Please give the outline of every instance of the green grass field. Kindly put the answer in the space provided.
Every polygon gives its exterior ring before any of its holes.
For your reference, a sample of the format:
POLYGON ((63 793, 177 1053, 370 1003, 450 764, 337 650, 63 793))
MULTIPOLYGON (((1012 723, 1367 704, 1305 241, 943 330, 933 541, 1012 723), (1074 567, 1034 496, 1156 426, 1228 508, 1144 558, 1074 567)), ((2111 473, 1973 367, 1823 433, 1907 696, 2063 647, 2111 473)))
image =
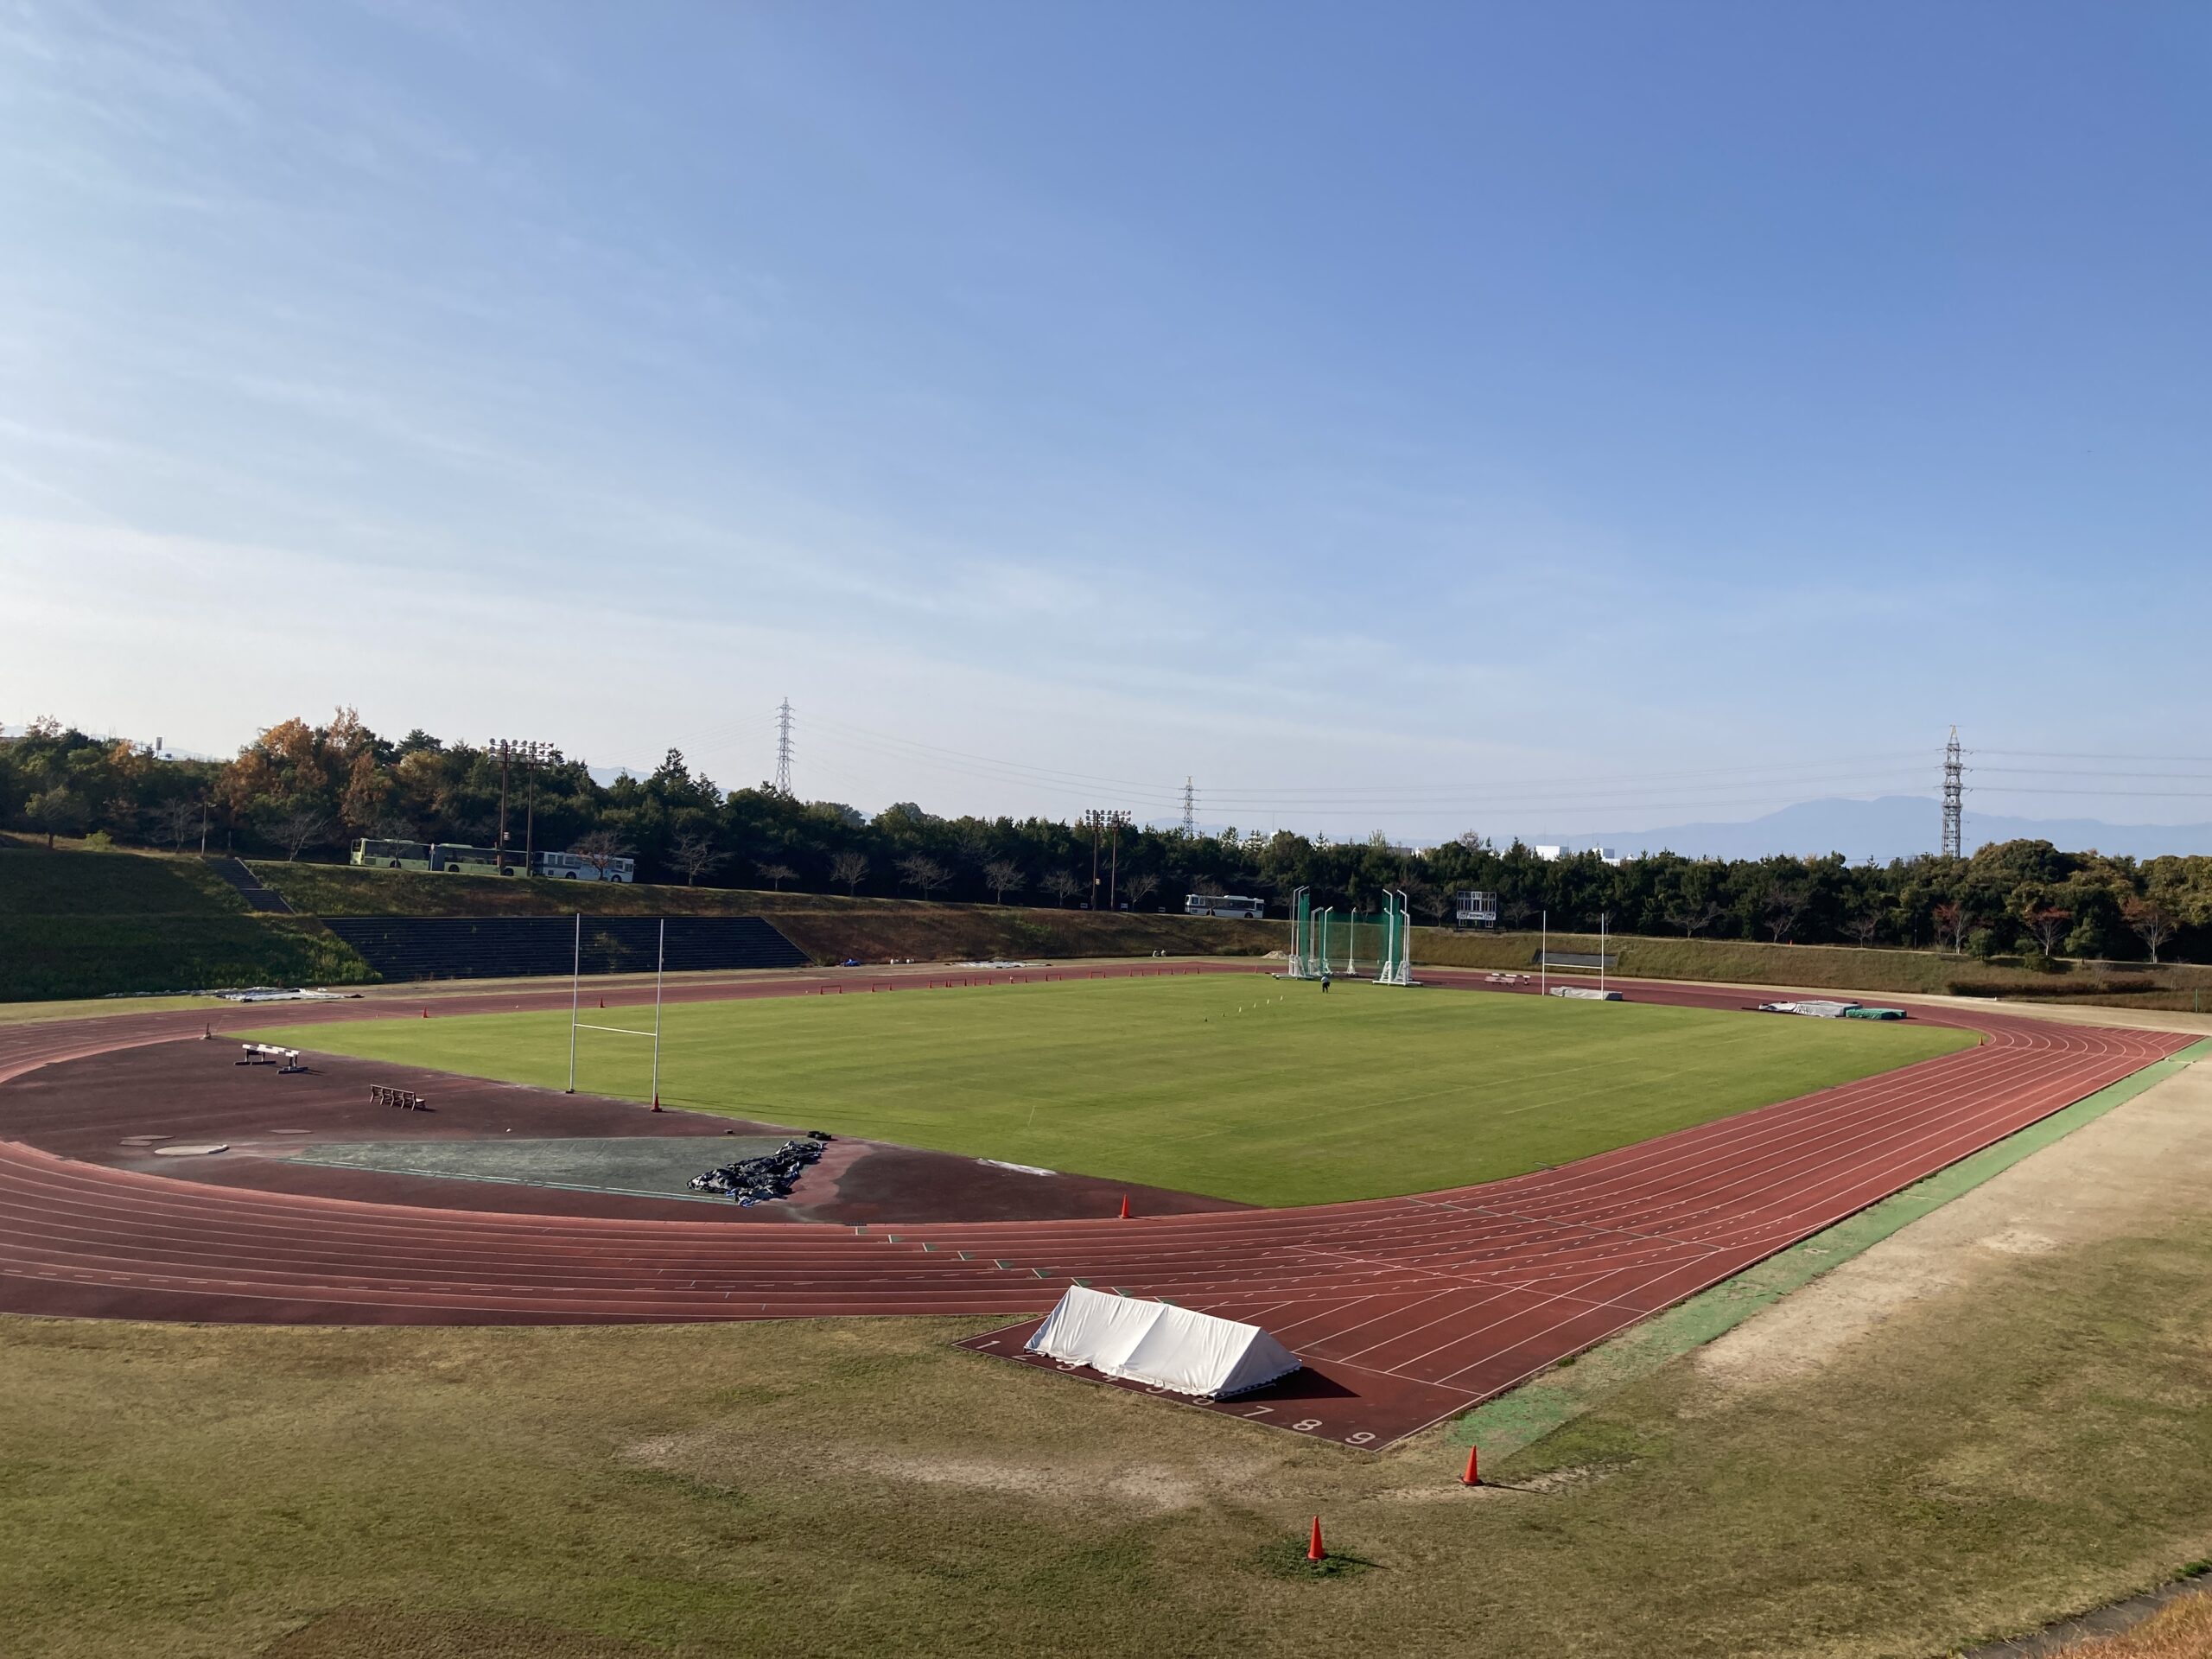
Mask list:
MULTIPOLYGON (((1086 982, 673 1005, 665 1013, 661 1093, 667 1104, 1269 1205, 1300 1205, 1434 1190, 1556 1164, 1955 1050, 1974 1039, 1948 1028, 1751 1017, 1742 1013, 1339 985, 1335 989, 1242 975, 1086 982)), ((558 1088, 567 1081, 567 1014, 532 1013, 273 1028, 258 1034, 300 1046, 558 1088)), ((651 1046, 642 1039, 586 1032, 580 1041, 579 1088, 644 1099, 651 1046)), ((587 1016, 624 1026, 650 1025, 649 1008, 587 1016)))

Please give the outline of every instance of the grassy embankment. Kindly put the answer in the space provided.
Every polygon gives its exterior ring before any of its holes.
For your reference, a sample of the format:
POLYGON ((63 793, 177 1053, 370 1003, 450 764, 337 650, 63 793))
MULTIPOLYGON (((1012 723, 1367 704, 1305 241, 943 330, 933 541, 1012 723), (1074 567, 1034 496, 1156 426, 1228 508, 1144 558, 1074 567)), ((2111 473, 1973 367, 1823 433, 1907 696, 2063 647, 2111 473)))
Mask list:
MULTIPOLYGON (((296 919, 254 916, 195 859, 139 853, 54 853, 0 836, 0 1001, 156 991, 242 982, 359 982, 373 976, 312 918, 324 915, 672 914, 765 915, 818 962, 1152 955, 1260 955, 1285 947, 1287 925, 1148 914, 734 890, 416 874, 313 864, 255 863, 256 873, 302 913, 296 919)), ((2117 969, 2051 975, 1923 951, 1618 937, 1608 942, 1622 975, 1881 992, 1946 993, 1970 985, 1981 992, 2178 1010, 2212 1001, 2212 968, 2117 969)), ((1530 966, 1539 941, 1534 933, 1466 934, 1417 927, 1416 963, 1522 970, 1530 966)), ((1553 933, 1555 950, 1595 950, 1596 937, 1553 933)))
MULTIPOLYGON (((1603 942, 1620 976, 1786 986, 1867 993, 1956 994, 2112 1003, 2127 1007, 2188 1010, 2198 992, 2212 1009, 2212 969, 2189 965, 2114 964, 2052 973, 1923 950, 1613 935, 1603 942)), ((1415 963, 1528 971, 1539 947, 1539 935, 1523 932, 1474 933, 1415 927, 1413 945, 1415 963)), ((1548 941, 1553 952, 1597 953, 1599 936, 1551 931, 1548 941)))
MULTIPOLYGON (((903 957, 932 961, 994 956, 1234 955, 1261 954, 1286 948, 1288 925, 1281 920, 1246 924, 1170 915, 1101 912, 712 888, 623 887, 359 870, 339 865, 256 864, 257 874, 301 910, 323 915, 560 913, 579 908, 591 914, 764 914, 819 961, 903 957)), ((2212 968, 2128 965, 2053 974, 1929 951, 1615 935, 1605 943, 1624 976, 1886 993, 1949 994, 1967 987, 1982 995, 2113 1001, 2121 1006, 2186 1010, 2199 993, 2212 1006, 2212 968)), ((1535 932, 1476 933, 1416 926, 1413 948, 1415 963, 1522 970, 1531 967, 1541 939, 1535 932)), ((1599 936, 1552 931, 1553 950, 1596 952, 1599 936)))
POLYGON ((721 888, 633 885, 363 870, 340 866, 256 863, 255 873, 296 908, 322 916, 563 914, 581 911, 588 915, 757 915, 765 917, 817 962, 1047 957, 1175 955, 1256 955, 1284 946, 1285 925, 1157 914, 959 904, 721 888))
POLYGON ((365 964, 312 918, 257 915, 198 858, 124 852, 54 851, 0 836, 0 1000, 50 999, 271 983, 351 983, 374 978, 365 964))
MULTIPOLYGON (((660 1082, 663 1100, 690 1108, 1269 1205, 1300 1205, 1418 1192, 1501 1178, 1608 1149, 1969 1046, 1971 1035, 1945 1027, 1746 1018, 1733 1012, 1511 997, 1411 994, 1346 982, 1332 992, 1254 974, 1012 985, 925 993, 671 1005, 666 1011, 660 1082)), ((565 1011, 321 1025, 267 1033, 303 1046, 559 1088, 567 1076, 565 1011)), ((643 1098, 648 1078, 633 1043, 586 1035, 578 1081, 592 1090, 643 1098)))
POLYGON ((1808 1377, 1726 1387, 1677 1360, 1512 1459, 1484 1463, 1492 1488, 1459 1490, 1460 1452, 1435 1434, 1378 1458, 992 1362, 946 1345, 976 1322, 882 1320, 609 1329, 296 1329, 13 1320, 0 1361, 0 1623, 22 1659, 131 1654, 316 1657, 367 1653, 574 1659, 688 1655, 1434 1653, 1473 1645, 1501 1659, 1764 1654, 1817 1659, 1948 1651, 2142 1589, 2212 1548, 2202 1476, 2212 1454, 2212 1225, 2202 1215, 2151 1236, 1991 1261, 1971 1290, 1934 1286, 1808 1377), (1317 1511, 1332 1547, 1372 1570, 1313 1581, 1286 1559, 1317 1511))

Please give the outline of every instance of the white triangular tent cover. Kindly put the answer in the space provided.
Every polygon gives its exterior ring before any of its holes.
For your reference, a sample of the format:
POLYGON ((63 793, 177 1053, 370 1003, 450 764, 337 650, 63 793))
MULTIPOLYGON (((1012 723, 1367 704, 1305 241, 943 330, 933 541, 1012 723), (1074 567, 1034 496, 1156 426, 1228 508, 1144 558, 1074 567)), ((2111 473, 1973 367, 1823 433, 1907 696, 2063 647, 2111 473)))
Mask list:
POLYGON ((1026 1349, 1065 1363, 1085 1365, 1103 1374, 1190 1395, 1219 1397, 1248 1391, 1300 1369, 1300 1361, 1261 1327, 1211 1316, 1161 1302, 1133 1299, 1077 1287, 1071 1288, 1025 1345, 1026 1349))

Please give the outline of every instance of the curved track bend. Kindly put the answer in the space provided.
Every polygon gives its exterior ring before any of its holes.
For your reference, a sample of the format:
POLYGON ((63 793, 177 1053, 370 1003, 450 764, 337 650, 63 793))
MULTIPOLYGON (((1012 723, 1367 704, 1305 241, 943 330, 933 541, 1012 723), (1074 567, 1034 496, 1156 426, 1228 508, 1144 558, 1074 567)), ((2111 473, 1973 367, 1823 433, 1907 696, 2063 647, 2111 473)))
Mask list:
MULTIPOLYGON (((721 1320, 856 1314, 1018 1316, 1039 1312, 1077 1281, 1262 1323, 1306 1358, 1475 1398, 1491 1393, 2170 1053, 2191 1039, 2170 1033, 2048 1023, 1986 1010, 1918 1008, 1915 1016, 1980 1032, 1980 1045, 1896 1071, 1510 1180, 1411 1197, 1284 1211, 1243 1211, 1150 1219, 917 1225, 890 1231, 499 1215, 217 1187, 68 1160, 16 1142, 0 1142, 0 1311, 130 1318, 315 1323, 550 1323, 721 1320)), ((122 1015, 0 1031, 0 1080, 54 1060, 199 1033, 203 1014, 122 1015)), ((1744 993, 1638 983, 1637 1000, 1740 1007, 1744 993)), ((441 998, 453 1012, 567 1001, 563 989, 441 998)), ((393 1013, 389 1002, 334 1007, 332 1018, 393 1013)), ((694 995, 779 994, 757 986, 691 988, 694 995)))

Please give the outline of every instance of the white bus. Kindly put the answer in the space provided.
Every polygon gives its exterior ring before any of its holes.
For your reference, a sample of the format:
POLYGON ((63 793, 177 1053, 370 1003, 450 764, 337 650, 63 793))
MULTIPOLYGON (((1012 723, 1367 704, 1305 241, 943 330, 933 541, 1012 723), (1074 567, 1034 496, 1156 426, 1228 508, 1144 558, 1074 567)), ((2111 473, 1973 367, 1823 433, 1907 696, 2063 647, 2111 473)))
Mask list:
POLYGON ((576 853, 550 852, 537 854, 535 874, 544 878, 575 879, 623 883, 634 881, 635 860, 626 857, 610 857, 604 861, 606 867, 603 874, 594 860, 576 853))
POLYGON ((1186 897, 1185 914, 1249 919, 1264 918, 1265 901, 1256 898, 1192 893, 1186 897))
MULTIPOLYGON (((364 839, 354 842, 350 859, 353 865, 400 870, 518 876, 524 874, 524 855, 510 848, 503 868, 497 849, 449 843, 431 843, 383 839, 364 839)), ((635 860, 626 857, 607 858, 604 874, 594 861, 575 853, 542 852, 535 854, 531 873, 542 878, 578 879, 622 883, 635 882, 635 860)))

